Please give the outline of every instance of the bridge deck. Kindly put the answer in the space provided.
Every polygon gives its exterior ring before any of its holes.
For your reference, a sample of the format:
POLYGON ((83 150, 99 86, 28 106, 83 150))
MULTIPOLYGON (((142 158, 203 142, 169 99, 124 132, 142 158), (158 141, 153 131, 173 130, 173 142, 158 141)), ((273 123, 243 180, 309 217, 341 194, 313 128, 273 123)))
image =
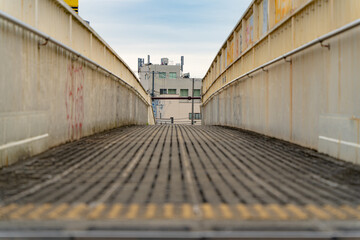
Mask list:
MULTIPOLYGON (((336 160, 305 148, 250 132, 220 127, 197 126, 165 125, 163 126, 138 126, 121 128, 99 134, 60 146, 12 166, 0 170, 0 194, 1 199, 0 216, 0 235, 11 236, 20 229, 31 232, 35 229, 63 231, 78 230, 123 230, 131 236, 132 232, 140 234, 139 230, 170 232, 185 231, 191 234, 204 232, 196 237, 203 237, 212 230, 217 237, 220 230, 230 230, 249 234, 256 230, 312 232, 324 236, 330 232, 335 235, 343 230, 360 233, 360 168, 351 164, 336 160)), ((142 237, 151 236, 150 231, 142 237)))

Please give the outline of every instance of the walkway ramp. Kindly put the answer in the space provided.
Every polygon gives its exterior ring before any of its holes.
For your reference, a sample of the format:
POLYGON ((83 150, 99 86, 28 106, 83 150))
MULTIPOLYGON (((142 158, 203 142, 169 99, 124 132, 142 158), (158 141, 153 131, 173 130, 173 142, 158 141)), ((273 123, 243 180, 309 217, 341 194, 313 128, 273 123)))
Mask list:
POLYGON ((251 132, 213 126, 162 125, 158 126, 137 126, 114 129, 57 147, 0 171, 1 206, 0 211, 0 236, 32 236, 95 237, 103 236, 132 237, 189 237, 193 238, 256 237, 321 237, 326 238, 360 236, 360 168, 350 163, 339 161, 305 148, 251 132))

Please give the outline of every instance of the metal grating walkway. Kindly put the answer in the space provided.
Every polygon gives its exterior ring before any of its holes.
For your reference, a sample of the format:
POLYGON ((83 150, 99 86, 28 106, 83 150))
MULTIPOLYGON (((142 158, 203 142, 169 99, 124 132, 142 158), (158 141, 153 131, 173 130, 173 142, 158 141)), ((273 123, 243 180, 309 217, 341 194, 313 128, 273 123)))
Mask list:
POLYGON ((89 137, 54 148, 44 153, 12 166, 0 170, 0 229, 17 229, 21 221, 32 227, 54 227, 74 225, 74 221, 82 225, 103 226, 104 222, 118 229, 120 223, 123 228, 150 229, 171 225, 177 229, 211 230, 252 228, 259 226, 273 229, 273 222, 283 222, 282 227, 314 229, 318 226, 312 221, 320 221, 328 223, 330 229, 347 228, 359 230, 360 210, 360 168, 351 164, 336 160, 299 146, 250 132, 212 126, 197 126, 166 125, 162 126, 137 126, 120 128, 89 137))

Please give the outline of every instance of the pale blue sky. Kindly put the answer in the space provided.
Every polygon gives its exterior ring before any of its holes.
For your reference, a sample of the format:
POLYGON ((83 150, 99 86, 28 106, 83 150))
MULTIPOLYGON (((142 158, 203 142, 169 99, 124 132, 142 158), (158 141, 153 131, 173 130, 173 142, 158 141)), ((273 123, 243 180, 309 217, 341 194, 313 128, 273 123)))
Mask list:
POLYGON ((215 55, 252 0, 101 0, 79 0, 79 13, 82 18, 89 21, 91 25, 114 50, 121 56, 134 72, 137 72, 137 57, 147 58, 150 53, 152 63, 160 63, 160 58, 167 57, 175 64, 180 62, 180 58, 183 54, 185 58, 184 72, 191 72, 191 77, 203 77, 215 55))

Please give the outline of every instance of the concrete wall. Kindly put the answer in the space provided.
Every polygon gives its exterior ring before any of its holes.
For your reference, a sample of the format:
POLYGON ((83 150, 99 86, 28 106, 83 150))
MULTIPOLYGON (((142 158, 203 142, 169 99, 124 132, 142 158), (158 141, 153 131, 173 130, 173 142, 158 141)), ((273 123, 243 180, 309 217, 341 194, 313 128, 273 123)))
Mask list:
MULTIPOLYGON (((191 123, 191 119, 189 119, 189 115, 192 111, 192 101, 190 100, 157 100, 157 105, 158 103, 157 110, 157 117, 156 119, 157 123, 168 122, 169 122, 170 117, 174 117, 174 123, 179 124, 189 124, 191 123), (164 120, 159 119, 161 114, 161 118, 164 120)), ((199 100, 194 100, 194 113, 200 113, 200 109, 201 101, 199 100)), ((177 97, 180 95, 167 95, 165 96, 172 97, 177 97)), ((201 123, 201 119, 194 119, 197 123, 201 123)), ((163 96, 165 95, 160 95, 163 96)))
POLYGON ((321 36, 355 20, 360 18, 360 1, 356 0, 261 0, 254 0, 245 12, 218 52, 210 66, 203 80, 203 90, 202 95, 204 102, 216 91, 234 79, 263 64, 311 41, 321 36))
POLYGON ((358 93, 360 89, 360 69, 358 65, 360 58, 360 45, 359 27, 327 40, 323 44, 330 44, 330 50, 318 44, 287 59, 292 62, 281 61, 246 77, 248 72, 305 44, 360 18, 360 0, 254 0, 241 18, 220 49, 203 80, 203 90, 202 94, 204 123, 232 126, 247 129, 312 148, 338 158, 360 164, 359 120, 360 116, 360 98, 358 93))
POLYGON ((309 147, 338 158, 355 163, 360 164, 360 76, 360 26, 326 41, 330 45, 330 49, 316 45, 291 57, 292 62, 281 61, 266 68, 267 71, 259 71, 252 75, 252 78, 246 77, 240 79, 211 98, 203 106, 203 124, 222 125, 243 128, 309 147))
POLYGON ((11 164, 22 158, 39 153, 53 146, 115 127, 132 124, 154 124, 150 99, 134 75, 127 66, 103 41, 74 14, 68 6, 61 1, 15 1, 0 1, 0 10, 10 13, 31 25, 36 26, 60 41, 68 44, 74 49, 119 76, 112 76, 79 57, 50 42, 45 45, 41 45, 45 40, 1 18, 0 19, 0 167, 11 164), (66 32, 67 28, 71 29, 69 34, 58 34, 66 32), (100 52, 96 53, 98 47, 100 52), (72 39, 67 42, 67 38, 72 39))

